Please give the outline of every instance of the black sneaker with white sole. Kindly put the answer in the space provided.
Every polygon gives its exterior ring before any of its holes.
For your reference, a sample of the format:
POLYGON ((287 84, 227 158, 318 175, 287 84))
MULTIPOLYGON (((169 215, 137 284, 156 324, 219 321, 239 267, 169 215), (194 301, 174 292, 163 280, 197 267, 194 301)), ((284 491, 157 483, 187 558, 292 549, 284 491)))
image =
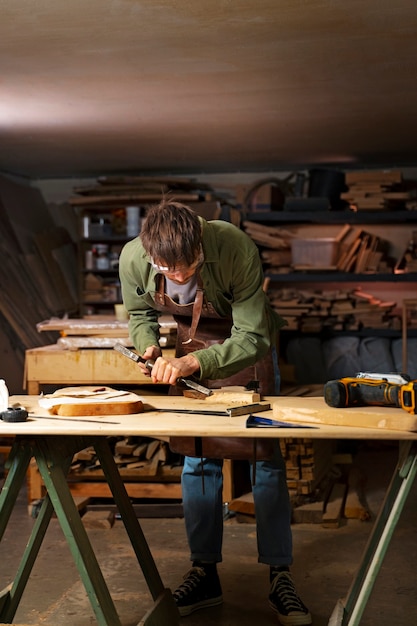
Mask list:
POLYGON ((302 602, 297 593, 289 571, 279 571, 272 580, 269 597, 269 603, 271 607, 277 614, 279 622, 284 626, 307 626, 312 624, 312 618, 308 609, 302 602))
POLYGON ((177 607, 181 616, 186 616, 197 610, 214 606, 221 604, 223 600, 221 587, 216 568, 213 568, 210 572, 199 566, 193 566, 184 577, 184 582, 177 588, 173 594, 177 607))

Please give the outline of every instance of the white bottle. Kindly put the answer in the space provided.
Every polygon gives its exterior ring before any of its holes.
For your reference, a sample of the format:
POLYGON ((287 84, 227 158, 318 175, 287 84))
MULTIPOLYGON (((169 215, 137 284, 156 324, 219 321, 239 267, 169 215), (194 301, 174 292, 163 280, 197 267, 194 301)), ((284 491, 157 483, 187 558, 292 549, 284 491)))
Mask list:
POLYGON ((9 399, 9 393, 4 379, 0 379, 0 412, 4 411, 8 409, 9 399))
POLYGON ((127 206, 126 209, 126 233, 128 237, 135 237, 139 235, 140 229, 140 208, 137 206, 127 206))

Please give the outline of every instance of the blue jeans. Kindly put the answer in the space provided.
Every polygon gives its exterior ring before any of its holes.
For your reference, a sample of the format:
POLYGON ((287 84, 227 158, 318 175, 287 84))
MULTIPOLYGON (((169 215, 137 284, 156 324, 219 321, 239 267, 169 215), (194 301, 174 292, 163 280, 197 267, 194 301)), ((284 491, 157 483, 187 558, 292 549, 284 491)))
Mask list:
MULTIPOLYGON (((223 459, 203 459, 185 456, 182 483, 183 505, 186 530, 192 561, 220 562, 222 558, 223 524, 222 493, 223 479, 222 473, 223 459), (204 472, 204 494, 202 487, 202 467, 204 472)), ((279 442, 277 439, 275 459, 270 461, 256 461, 256 480, 253 490, 257 530, 258 562, 276 566, 288 566, 292 564, 291 508, 286 480, 285 464, 280 451, 279 442)), ((276 363, 275 374, 277 393, 279 393, 279 371, 276 363)))

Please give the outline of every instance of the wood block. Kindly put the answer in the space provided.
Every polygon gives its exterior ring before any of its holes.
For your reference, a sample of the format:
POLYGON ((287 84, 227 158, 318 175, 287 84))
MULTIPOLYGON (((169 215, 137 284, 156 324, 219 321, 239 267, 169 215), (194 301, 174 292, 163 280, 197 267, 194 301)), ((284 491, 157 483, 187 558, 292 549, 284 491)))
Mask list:
POLYGON ((100 528, 105 529, 111 529, 114 524, 115 519, 115 515, 113 511, 88 511, 82 518, 83 523, 86 528, 92 529, 96 529, 100 528))
POLYGON ((304 523, 321 524, 323 516, 323 502, 318 501, 294 507, 292 514, 292 519, 293 523, 304 523))
POLYGON ((133 452, 133 456, 137 457, 139 459, 143 456, 145 456, 147 449, 148 446, 146 442, 144 442, 137 445, 136 446, 133 452))
POLYGON ((330 496, 325 506, 325 509, 322 518, 322 526, 325 528, 337 528, 340 526, 340 522, 343 516, 343 513, 347 490, 347 484, 343 483, 334 483, 330 496))
POLYGON ((73 458, 73 462, 84 461, 91 462, 95 455, 95 451, 93 447, 88 447, 76 453, 75 454, 73 458))
POLYGON ((36 462, 33 457, 30 462, 27 474, 27 480, 28 502, 36 501, 41 499, 45 496, 46 490, 40 473, 36 462))
POLYGON ((363 521, 369 520, 371 518, 371 514, 365 498, 365 489, 366 477, 362 470, 357 467, 353 466, 349 472, 348 481, 349 488, 344 509, 344 516, 347 518, 359 519, 363 521))
POLYGON ((90 497, 82 496, 74 496, 73 499, 78 511, 81 511, 87 507, 90 502, 90 497))
POLYGON ((248 404, 261 401, 260 394, 252 391, 242 390, 236 390, 233 388, 223 388, 220 390, 214 390, 210 396, 205 396, 197 392, 186 390, 183 391, 183 396, 198 399, 204 399, 205 403, 210 404, 216 404, 216 403, 229 405, 238 404, 248 404))
POLYGON ((247 515, 255 515, 255 510, 253 496, 253 492, 248 493, 243 495, 238 498, 232 500, 229 504, 229 509, 233 511, 241 513, 247 515))
POLYGON ((137 447, 137 443, 129 443, 128 440, 120 440, 122 441, 117 441, 115 445, 115 450, 116 454, 121 455, 125 455, 129 456, 134 455, 134 452, 137 447))
POLYGON ((148 460, 152 458, 160 446, 160 442, 157 439, 150 441, 147 446, 146 455, 145 455, 148 460))
POLYGON ((344 507, 344 517, 348 519, 358 519, 362 521, 367 521, 371 519, 371 514, 368 508, 365 507, 356 491, 349 488, 344 507))

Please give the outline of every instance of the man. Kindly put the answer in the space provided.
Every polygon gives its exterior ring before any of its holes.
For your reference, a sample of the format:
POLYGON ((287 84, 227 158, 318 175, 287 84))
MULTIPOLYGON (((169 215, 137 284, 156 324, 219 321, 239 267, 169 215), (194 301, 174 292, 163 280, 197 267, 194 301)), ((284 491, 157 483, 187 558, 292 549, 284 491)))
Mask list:
MULTIPOLYGON (((243 231, 224 221, 207 221, 197 216, 189 207, 170 200, 165 200, 149 209, 139 237, 127 243, 121 253, 119 266, 123 300, 130 317, 129 326, 130 335, 137 350, 146 359, 155 360, 151 375, 153 381, 174 385, 179 377, 196 376, 202 384, 212 387, 246 383, 259 378, 261 394, 278 395, 280 382, 276 349, 278 329, 286 323, 272 308, 263 289, 263 271, 257 247, 243 231), (176 358, 163 358, 159 343, 158 316, 163 313, 171 313, 178 323, 176 358)), ((222 560, 223 519, 222 514, 222 460, 185 457, 182 475, 183 508, 192 566, 174 595, 180 614, 187 615, 198 609, 214 606, 222 602, 222 592, 216 564, 222 560), (202 490, 202 473, 205 486, 202 490)), ((270 579, 269 603, 284 626, 312 624, 311 615, 296 593, 289 570, 292 560, 292 540, 290 522, 290 506, 285 474, 285 465, 277 444, 275 456, 272 461, 256 461, 256 480, 253 489, 257 527, 258 561, 269 565, 270 579)))

